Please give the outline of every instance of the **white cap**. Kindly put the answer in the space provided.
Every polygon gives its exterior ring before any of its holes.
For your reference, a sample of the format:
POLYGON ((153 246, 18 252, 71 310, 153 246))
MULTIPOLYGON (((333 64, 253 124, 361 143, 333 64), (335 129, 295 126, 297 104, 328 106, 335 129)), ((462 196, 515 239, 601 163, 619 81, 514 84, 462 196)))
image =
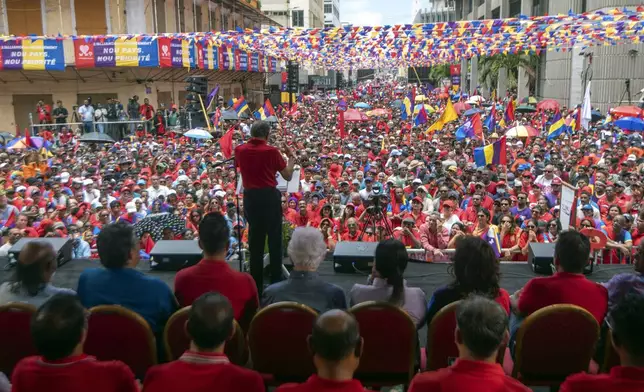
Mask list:
POLYGON ((226 196, 226 192, 225 191, 219 190, 220 191, 216 191, 214 194, 215 197, 220 197, 222 198, 226 196))
POLYGON ((95 182, 91 179, 85 179, 83 183, 85 184, 83 185, 89 185, 94 183, 95 182))
POLYGON ((26 187, 22 185, 20 186, 19 186, 16 188, 16 192, 26 191, 26 187))
POLYGON ((628 161, 637 161, 637 157, 633 154, 630 154, 627 158, 628 161))
POLYGON ((83 179, 79 177, 76 177, 72 179, 72 182, 75 183, 79 184, 83 184, 83 179))
POLYGON ((60 175, 60 179, 61 183, 66 183, 68 182, 70 177, 70 173, 66 172, 62 172, 60 175))
POLYGON ((223 190, 222 186, 219 184, 218 184, 213 187, 213 191, 218 191, 223 190))
POLYGON ((184 174, 185 175, 182 175, 178 176, 178 177, 176 181, 177 182, 184 182, 182 181, 188 182, 190 180, 188 176, 184 174))
POLYGON ((131 202, 126 203, 126 212, 129 213, 134 213, 137 211, 135 203, 133 201, 129 201, 131 202))

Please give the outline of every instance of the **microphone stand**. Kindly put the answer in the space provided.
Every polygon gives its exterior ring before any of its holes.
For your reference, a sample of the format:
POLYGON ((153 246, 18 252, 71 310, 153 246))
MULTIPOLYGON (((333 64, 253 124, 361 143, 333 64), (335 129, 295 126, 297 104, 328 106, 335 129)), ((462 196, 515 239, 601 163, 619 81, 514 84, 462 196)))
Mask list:
POLYGON ((225 160, 221 162, 217 163, 212 166, 214 168, 220 166, 222 166, 227 163, 234 162, 233 167, 235 175, 235 190, 236 212, 238 244, 239 264, 239 271, 243 272, 244 255, 242 249, 241 219, 240 202, 239 192, 237 192, 237 187, 239 183, 239 174, 236 163, 236 159, 233 155, 233 157, 225 160))

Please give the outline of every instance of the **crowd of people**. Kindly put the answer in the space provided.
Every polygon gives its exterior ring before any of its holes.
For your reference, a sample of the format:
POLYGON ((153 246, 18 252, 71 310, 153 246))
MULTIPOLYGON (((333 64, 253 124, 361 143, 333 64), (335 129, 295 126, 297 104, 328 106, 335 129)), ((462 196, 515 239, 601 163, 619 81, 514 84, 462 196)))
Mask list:
MULTIPOLYGON (((552 303, 572 303, 587 309, 602 326, 609 317, 623 366, 642 366, 641 341, 631 326, 642 326, 642 301, 644 261, 639 246, 644 233, 644 210, 640 213, 644 156, 641 137, 616 128, 610 121, 594 120, 588 128, 571 129, 550 141, 546 129, 558 116, 569 118, 577 112, 564 107, 525 114, 511 112, 514 122, 505 121, 514 106, 512 94, 487 105, 480 101, 480 115, 493 128, 483 127, 483 135, 457 139, 457 129, 472 124, 465 113, 436 131, 426 131, 451 104, 445 92, 386 79, 362 84, 336 95, 306 94, 289 110, 278 106, 278 119, 267 139, 297 164, 296 192, 282 192, 283 239, 295 268, 289 279, 265 287, 250 275, 233 271, 224 261, 239 242, 248 249, 249 227, 242 198, 238 198, 235 165, 226 161, 233 147, 217 141, 189 139, 180 133, 123 129, 124 139, 112 144, 85 144, 78 140, 87 129, 54 129, 40 135, 52 141, 50 148, 37 151, 7 149, 0 153, 0 218, 4 232, 0 256, 5 256, 21 237, 68 237, 73 239, 73 258, 99 258, 103 268, 84 270, 74 291, 53 286, 50 280, 56 268, 51 246, 33 241, 21 253, 16 265, 16 279, 0 286, 0 304, 16 301, 41 306, 31 326, 41 358, 24 360, 13 375, 14 390, 35 390, 48 377, 35 375, 43 363, 81 363, 89 368, 104 366, 81 354, 85 328, 82 309, 102 304, 121 304, 141 315, 159 337, 169 316, 181 306, 193 306, 187 330, 194 342, 183 360, 151 370, 144 383, 150 391, 163 390, 179 379, 201 385, 195 369, 187 364, 206 363, 217 366, 228 362, 221 354, 233 317, 245 331, 259 307, 291 299, 320 312, 309 343, 319 372, 303 386, 282 386, 283 391, 361 389, 351 378, 362 352, 358 325, 351 315, 341 309, 366 301, 389 301, 404 309, 419 329, 424 326, 447 304, 476 294, 459 308, 457 341, 462 358, 449 370, 416 377, 409 390, 428 391, 462 372, 482 372, 511 390, 525 390, 515 381, 504 377, 489 361, 504 341, 512 341, 522 318, 552 303), (316 271, 325 254, 342 241, 378 241, 372 277, 367 285, 357 284, 347 293, 322 279, 316 271), (158 239, 197 241, 205 256, 201 262, 176 274, 174 292, 164 283, 133 268, 147 256, 158 239), (499 286, 499 260, 524 261, 533 242, 555 242, 559 274, 531 282, 512 296, 499 286), (582 275, 591 253, 589 240, 577 230, 597 229, 608 238, 600 257, 603 263, 635 263, 637 274, 618 275, 603 286, 591 282, 582 275), (431 294, 407 285, 402 276, 409 261, 453 261, 454 281, 431 294), (507 164, 476 166, 474 149, 501 140, 506 141, 507 164), (559 221, 561 189, 565 182, 577 188, 571 231, 563 231, 559 221), (164 227, 160 236, 134 230, 139 222, 158 214, 176 215, 185 227, 164 227), (423 122, 404 116, 404 100, 423 92, 431 112, 423 122), (380 113, 357 122, 339 120, 340 112, 361 101, 380 113), (533 137, 511 139, 503 134, 515 124, 534 125, 543 132, 533 137), (408 248, 421 250, 408 257, 408 248)), ((251 129, 266 128, 264 121, 251 119, 219 124, 218 135, 233 132, 232 145, 241 146, 252 140, 251 129)), ((135 390, 133 376, 122 365, 101 368, 118 386, 111 390, 135 390)), ((237 368, 219 384, 244 382, 251 391, 263 386, 255 373, 237 368)), ((91 372, 79 370, 78 385, 84 385, 91 372)), ((616 372, 606 383, 629 375, 616 372)), ((564 388, 578 388, 572 380, 564 388)))

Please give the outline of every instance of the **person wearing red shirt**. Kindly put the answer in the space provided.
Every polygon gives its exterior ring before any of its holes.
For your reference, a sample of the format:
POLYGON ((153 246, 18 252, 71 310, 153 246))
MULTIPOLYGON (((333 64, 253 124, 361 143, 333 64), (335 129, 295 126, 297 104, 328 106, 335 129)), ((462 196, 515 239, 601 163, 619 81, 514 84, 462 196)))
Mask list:
POLYGON ((620 366, 616 366, 611 369, 609 374, 591 375, 583 373, 569 376, 560 387, 560 392, 602 392, 606 391, 615 392, 635 392, 644 390, 644 341, 642 333, 644 329, 644 297, 637 294, 630 294, 617 304, 610 313, 609 322, 610 332, 612 336, 612 344, 620 359, 620 366))
POLYGON ((340 236, 340 241, 360 241, 360 233, 358 229, 358 221, 354 218, 349 218, 347 221, 347 231, 340 236))
POLYGON ((516 380, 506 376, 501 365, 495 362, 500 345, 508 341, 508 317, 506 311, 497 303, 481 296, 471 296, 464 300, 459 306, 456 312, 457 325, 455 335, 455 342, 458 348, 459 356, 455 363, 448 368, 422 373, 415 376, 410 385, 409 392, 471 391, 483 392, 494 392, 498 391, 513 392, 527 392, 531 390, 516 380))
POLYGON ((601 326, 608 308, 608 293, 605 287, 589 280, 584 276, 583 271, 590 258, 590 242, 587 237, 575 231, 566 231, 561 233, 555 247, 554 261, 558 272, 550 277, 531 279, 524 288, 514 295, 513 306, 521 316, 527 316, 544 307, 556 304, 570 304, 580 306, 592 314, 601 326), (518 302, 515 300, 518 295, 518 302))
POLYGON ((301 384, 286 384, 277 388, 275 392, 364 392, 364 388, 358 380, 353 379, 354 372, 358 367, 363 347, 363 340, 359 333, 359 327, 355 317, 343 310, 335 309, 321 314, 316 320, 311 334, 308 339, 309 350, 313 353, 313 361, 317 370, 316 374, 309 377, 307 381, 301 384))
POLYGON ((210 213, 203 218, 199 226, 199 244, 204 254, 204 259, 194 266, 186 268, 178 272, 175 277, 175 294, 181 306, 189 306, 202 294, 213 291, 223 294, 231 303, 234 310, 235 319, 239 322, 243 329, 246 330, 259 305, 257 288, 253 279, 249 274, 232 270, 225 260, 229 248, 230 230, 224 217, 218 213, 210 213))
POLYGON ((307 204, 305 200, 300 200, 298 203, 298 211, 293 217, 293 222, 296 227, 302 227, 314 225, 312 224, 315 219, 315 215, 307 210, 307 204))
POLYGON ((288 202, 286 196, 283 195, 281 198, 282 211, 284 220, 291 223, 292 224, 296 224, 296 218, 297 212, 288 206, 288 202))
POLYGON ((260 294, 263 289, 264 252, 267 235, 270 258, 270 272, 272 284, 282 279, 282 262, 283 258, 282 243, 282 221, 281 194, 277 187, 276 173, 280 173, 285 180, 290 181, 293 174, 296 159, 294 153, 288 146, 284 145, 284 152, 288 157, 287 164, 278 149, 267 144, 268 137, 270 132, 270 125, 264 121, 255 121, 251 128, 251 139, 235 148, 235 161, 241 174, 244 191, 243 204, 249 227, 250 270, 260 294))
POLYGON ((45 391, 54 392, 84 392, 90 390, 94 392, 138 392, 139 388, 132 372, 127 365, 119 361, 98 361, 95 357, 83 355, 83 347, 87 334, 87 313, 76 296, 65 294, 57 294, 52 297, 38 309, 31 322, 31 333, 35 347, 40 355, 24 358, 15 367, 12 377, 12 391, 17 392, 45 391))
POLYGON ((414 197, 411 202, 412 210, 403 216, 403 221, 408 218, 412 219, 414 222, 416 227, 420 227, 421 225, 425 223, 427 215, 422 212, 423 207, 423 203, 421 197, 414 197))
POLYGON ((191 340, 190 347, 177 361, 153 367, 147 372, 143 387, 146 392, 172 392, 176 391, 191 392, 212 391, 229 392, 265 392, 264 383, 261 376, 256 372, 230 363, 224 352, 225 344, 235 333, 234 316, 233 308, 228 300, 222 294, 210 292, 202 295, 192 303, 186 327, 186 331, 191 340))

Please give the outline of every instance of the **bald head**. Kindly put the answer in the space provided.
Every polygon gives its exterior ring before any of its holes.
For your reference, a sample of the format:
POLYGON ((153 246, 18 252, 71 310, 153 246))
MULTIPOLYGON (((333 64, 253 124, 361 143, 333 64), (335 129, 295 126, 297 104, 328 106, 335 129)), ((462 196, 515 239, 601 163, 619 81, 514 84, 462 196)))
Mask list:
POLYGON ((207 350, 212 350, 222 345, 233 334, 233 329, 234 311, 228 299, 219 293, 210 292, 202 295, 193 302, 187 323, 187 331, 195 345, 200 349, 207 350))
POLYGON ((320 358, 329 361, 341 361, 356 351, 356 349, 361 343, 358 324, 355 317, 343 310, 335 309, 321 314, 317 319, 313 327, 312 334, 310 337, 310 347, 314 354, 320 358))

